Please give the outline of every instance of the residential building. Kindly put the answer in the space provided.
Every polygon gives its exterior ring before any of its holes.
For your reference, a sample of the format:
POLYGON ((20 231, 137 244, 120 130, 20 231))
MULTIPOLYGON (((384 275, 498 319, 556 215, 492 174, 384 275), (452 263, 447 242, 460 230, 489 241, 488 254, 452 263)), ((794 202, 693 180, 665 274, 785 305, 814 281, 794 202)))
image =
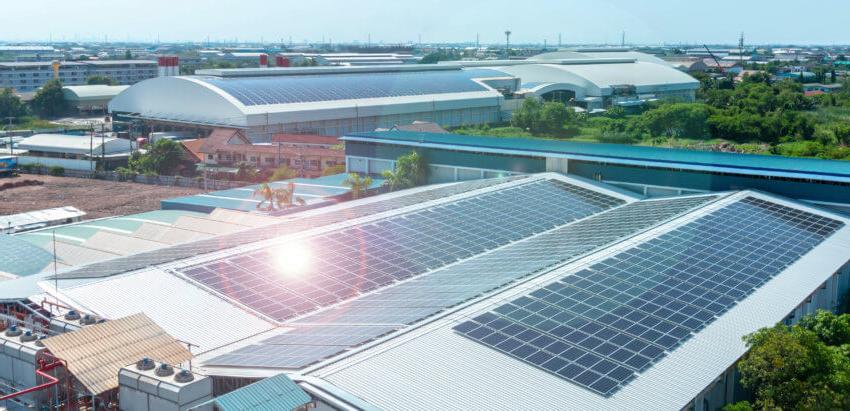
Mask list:
POLYGON ((235 168, 239 163, 246 162, 252 164, 259 168, 274 168, 284 164, 304 177, 316 177, 321 175, 324 169, 344 163, 344 155, 342 150, 331 148, 328 137, 314 136, 301 136, 297 139, 293 139, 290 135, 275 135, 275 141, 269 143, 253 144, 241 130, 220 128, 214 130, 210 135, 204 138, 197 149, 192 150, 197 143, 189 143, 188 150, 195 152, 202 159, 201 163, 205 167, 214 169, 219 168, 235 168))

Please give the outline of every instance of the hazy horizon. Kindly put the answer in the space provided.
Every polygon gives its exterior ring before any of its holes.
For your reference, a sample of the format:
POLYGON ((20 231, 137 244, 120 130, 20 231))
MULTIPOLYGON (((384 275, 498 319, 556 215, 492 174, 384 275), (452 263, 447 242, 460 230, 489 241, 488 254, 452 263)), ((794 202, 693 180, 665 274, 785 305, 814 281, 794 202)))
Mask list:
POLYGON ((144 2, 121 0, 95 0, 73 3, 50 0, 36 0, 26 3, 5 4, 0 19, 0 42, 73 42, 122 42, 266 42, 302 42, 366 43, 370 36, 373 43, 474 43, 478 34, 481 44, 503 44, 505 28, 512 30, 512 44, 558 44, 559 32, 563 44, 619 44, 624 30, 627 44, 734 44, 743 30, 748 44, 834 45, 850 43, 845 28, 850 2, 830 0, 818 3, 816 9, 802 10, 798 2, 749 2, 722 0, 700 6, 671 0, 605 0, 590 2, 571 0, 543 0, 529 3, 503 0, 452 2, 446 0, 410 1, 361 0, 354 9, 348 2, 321 0, 306 2, 272 2, 256 0, 223 1, 213 6, 197 0, 172 1, 148 0, 144 2))

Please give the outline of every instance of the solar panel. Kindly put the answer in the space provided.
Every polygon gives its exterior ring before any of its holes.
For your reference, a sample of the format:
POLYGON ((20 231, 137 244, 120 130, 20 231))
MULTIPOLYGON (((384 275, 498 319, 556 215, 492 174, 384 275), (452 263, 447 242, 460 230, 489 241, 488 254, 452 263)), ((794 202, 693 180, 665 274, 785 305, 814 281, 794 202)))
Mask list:
POLYGON ((295 75, 229 78, 207 77, 195 77, 199 80, 223 90, 247 106, 359 99, 485 91, 490 89, 474 80, 474 78, 505 77, 506 73, 485 69, 471 69, 469 70, 444 70, 434 71, 367 73, 295 75))
POLYGON ((155 265, 192 257, 237 246, 274 238, 310 229, 418 204, 526 178, 528 176, 512 176, 504 178, 477 180, 422 190, 409 194, 351 207, 338 211, 304 217, 264 227, 251 229, 204 240, 192 242, 95 263, 73 270, 59 274, 59 278, 94 278, 110 276, 155 265))
POLYGON ((455 330, 467 337, 603 395, 610 395, 733 306, 816 246, 844 224, 838 221, 752 197, 748 197, 660 236, 538 289, 456 326, 455 330))
MULTIPOLYGON (((340 345, 334 353, 321 352, 322 357, 313 358, 313 362, 347 350, 351 346, 359 346, 391 331, 421 320, 466 301, 484 292, 566 261, 588 251, 622 239, 714 200, 718 196, 700 196, 631 203, 519 242, 507 245, 495 252, 476 257, 394 286, 335 306, 329 309, 305 316, 291 324, 304 328, 263 341, 255 346, 273 344, 334 345, 331 341, 348 343, 348 347, 340 345), (364 322, 374 325, 377 321, 392 324, 383 327, 363 326, 364 322)), ((267 362, 262 356, 255 355, 249 358, 243 358, 245 366, 262 366, 267 362)), ((216 366, 221 358, 214 358, 207 363, 216 366)), ((251 348, 245 348, 241 353, 257 353, 251 348)), ((231 361, 225 356, 222 361, 231 361)))
MULTIPOLYGON (((284 252, 289 245, 268 248, 206 263, 182 270, 184 275, 273 319, 282 321, 424 273, 503 245, 602 211, 623 203, 623 200, 555 180, 542 180, 504 189, 363 225, 297 241, 299 248, 310 254, 309 266, 296 275, 286 275, 288 261, 280 261, 276 254, 284 252)), ((357 317, 357 321, 368 320, 383 324, 394 323, 399 316, 394 314, 391 319, 357 317)))

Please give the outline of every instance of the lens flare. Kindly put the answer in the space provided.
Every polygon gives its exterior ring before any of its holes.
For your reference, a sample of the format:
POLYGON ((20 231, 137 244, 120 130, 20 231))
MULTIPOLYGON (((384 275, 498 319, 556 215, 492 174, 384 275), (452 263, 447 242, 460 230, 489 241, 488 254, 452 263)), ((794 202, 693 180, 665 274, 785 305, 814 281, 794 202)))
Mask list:
POLYGON ((297 277, 305 275, 311 267, 312 255, 311 249, 308 245, 301 243, 283 244, 273 251, 274 266, 277 268, 277 272, 282 276, 286 278, 297 277))

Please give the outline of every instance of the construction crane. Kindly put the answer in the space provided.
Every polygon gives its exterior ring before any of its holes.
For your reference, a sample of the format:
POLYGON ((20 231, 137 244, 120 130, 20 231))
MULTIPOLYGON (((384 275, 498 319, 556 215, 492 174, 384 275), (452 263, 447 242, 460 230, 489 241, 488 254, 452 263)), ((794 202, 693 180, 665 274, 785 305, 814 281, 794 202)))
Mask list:
POLYGON ((707 45, 703 45, 712 59, 714 60, 721 75, 722 74, 726 74, 724 69, 717 58, 712 52, 707 45))

